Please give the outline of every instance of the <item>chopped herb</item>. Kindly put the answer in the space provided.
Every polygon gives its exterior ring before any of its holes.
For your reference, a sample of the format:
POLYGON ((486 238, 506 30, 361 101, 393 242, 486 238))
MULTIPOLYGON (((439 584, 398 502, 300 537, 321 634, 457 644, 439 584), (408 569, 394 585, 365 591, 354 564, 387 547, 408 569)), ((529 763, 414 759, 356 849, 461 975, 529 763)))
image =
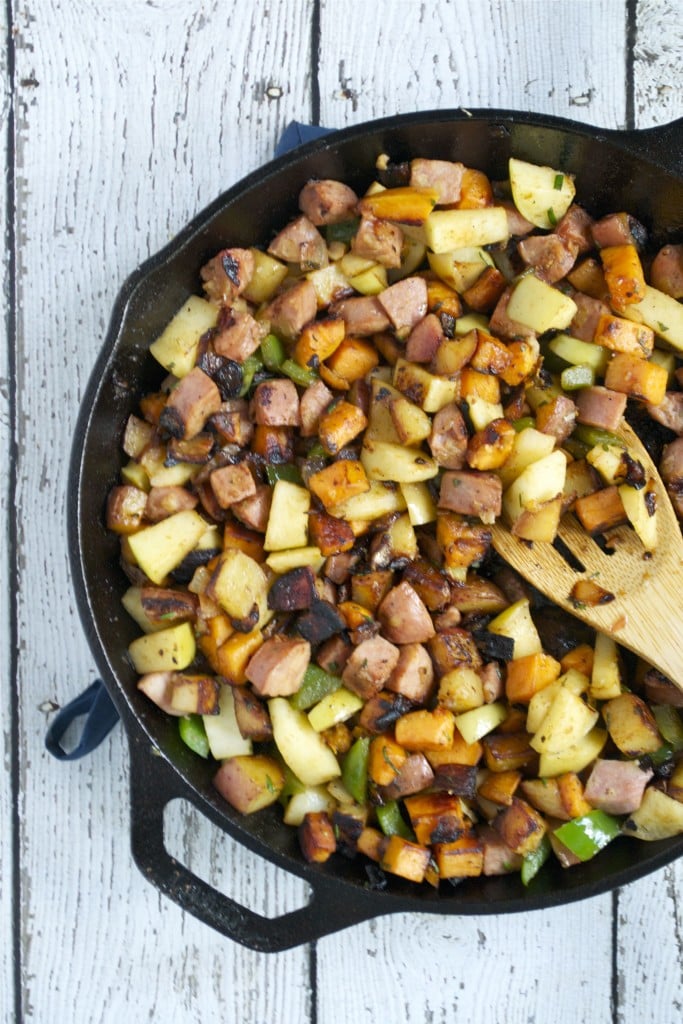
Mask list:
POLYGON ((662 333, 668 332, 669 331, 669 327, 661 322, 659 321, 658 320, 657 327, 658 325, 658 330, 662 333))
POLYGON ((266 775, 265 782, 267 790, 271 793, 275 793, 275 787, 271 778, 267 773, 266 775))
POLYGON ((557 218, 554 211, 551 206, 547 211, 548 220, 553 227, 557 224, 557 218))
POLYGON ((558 173, 555 177, 553 186, 555 190, 561 190, 563 186, 564 182, 564 175, 558 173))

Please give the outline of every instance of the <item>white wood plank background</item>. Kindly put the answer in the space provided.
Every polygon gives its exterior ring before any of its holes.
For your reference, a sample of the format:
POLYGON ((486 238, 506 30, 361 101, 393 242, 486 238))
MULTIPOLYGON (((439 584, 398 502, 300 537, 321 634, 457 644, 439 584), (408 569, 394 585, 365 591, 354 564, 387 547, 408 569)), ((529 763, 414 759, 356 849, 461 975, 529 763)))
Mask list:
MULTIPOLYGON (((61 766, 44 754, 45 703, 66 703, 96 672, 78 622, 70 584, 64 526, 66 466, 78 404, 122 279, 218 193, 269 157, 288 120, 316 117, 333 128, 389 113, 454 105, 539 110, 609 127, 661 124, 683 114, 681 0, 506 0, 423 3, 412 0, 273 0, 251 4, 228 0, 9 0, 0 118, 10 145, 16 305, 8 293, 9 269, 2 286, 16 324, 13 380, 8 380, 8 346, 0 350, 0 444, 17 438, 16 494, 10 494, 4 473, 0 510, 18 532, 18 592, 0 589, 0 634, 9 653, 11 612, 18 622, 17 676, 1 689, 3 776, 0 785, 0 1020, 60 1024, 156 1019, 166 1023, 313 1024, 352 1021, 576 1024, 673 1024, 681 1019, 683 864, 674 865, 618 893, 543 914, 459 920, 413 914, 366 923, 313 945, 273 956, 247 951, 210 931, 157 894, 132 864, 129 849, 127 748, 119 729, 85 762, 61 766), (20 862, 13 868, 11 776, 17 766, 20 862), (20 932, 12 935, 13 878, 20 887, 20 932), (11 692, 17 694, 18 724, 9 723, 11 692), (10 425, 9 387, 17 410, 10 425)), ((221 888, 265 915, 280 914, 305 902, 305 885, 254 858, 187 808, 174 805, 168 813, 168 849, 221 888)), ((11 579, 3 544, 1 579, 11 579)))

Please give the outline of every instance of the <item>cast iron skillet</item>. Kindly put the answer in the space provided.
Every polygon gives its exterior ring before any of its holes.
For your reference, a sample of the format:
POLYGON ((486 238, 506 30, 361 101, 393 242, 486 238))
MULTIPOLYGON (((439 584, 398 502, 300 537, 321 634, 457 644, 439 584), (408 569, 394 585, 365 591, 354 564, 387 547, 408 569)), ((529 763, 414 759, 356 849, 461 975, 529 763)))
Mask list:
POLYGON ((212 769, 179 741, 176 724, 135 689, 136 678, 125 652, 138 630, 119 602, 127 583, 118 565, 118 541, 104 530, 103 513, 107 492, 117 480, 121 463, 118 447, 124 424, 142 394, 159 383, 161 373, 146 349, 188 295, 199 291, 198 268, 222 246, 264 243, 297 211, 298 192, 309 177, 330 177, 361 186, 372 178, 376 157, 385 151, 395 160, 416 156, 458 160, 504 179, 509 155, 575 173, 578 196, 594 215, 623 210, 637 214, 659 242, 683 239, 683 120, 653 130, 620 132, 602 130, 561 119, 503 111, 453 110, 397 116, 342 130, 274 161, 234 186, 198 215, 166 248, 143 264, 124 284, 113 312, 110 328, 84 397, 71 456, 68 517, 70 554, 79 609, 96 662, 127 729, 131 753, 131 824, 133 857, 150 881, 192 914, 234 940, 257 950, 278 952, 375 916, 406 911, 458 914, 504 913, 545 908, 596 895, 639 878, 683 854, 683 837, 652 843, 618 839, 591 862, 568 870, 549 863, 526 890, 517 876, 473 879, 435 891, 389 877, 384 890, 371 886, 364 863, 335 856, 325 866, 307 864, 300 855, 295 830, 283 824, 278 806, 245 818, 233 811, 211 787, 212 769), (208 885, 171 857, 163 844, 163 819, 165 804, 178 797, 188 800, 217 825, 254 852, 306 879, 313 894, 308 906, 274 919, 258 916, 208 885))

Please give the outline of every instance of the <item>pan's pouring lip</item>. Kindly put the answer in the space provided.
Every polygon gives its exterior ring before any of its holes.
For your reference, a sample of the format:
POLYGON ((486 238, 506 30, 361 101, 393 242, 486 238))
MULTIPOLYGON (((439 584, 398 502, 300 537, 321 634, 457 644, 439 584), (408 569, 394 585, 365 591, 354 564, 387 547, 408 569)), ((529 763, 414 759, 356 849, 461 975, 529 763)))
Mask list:
MULTIPOLYGON (((377 154, 387 145, 405 145, 411 130, 438 133, 457 125, 469 133, 479 133, 481 146, 495 141, 514 146, 525 136, 539 146, 544 138, 577 139, 594 147, 608 146, 657 173, 679 181, 683 176, 683 120, 658 129, 636 132, 611 131, 557 117, 506 110, 461 109, 427 111, 382 118, 341 129, 275 159, 229 188, 199 213, 166 246, 141 264, 124 282, 115 303, 107 333, 84 392, 74 434, 68 474, 67 526, 69 555, 78 609, 88 641, 107 688, 123 719, 132 750, 158 750, 157 763, 167 775, 166 791, 191 800, 216 824, 250 849, 316 885, 331 887, 340 896, 360 895, 363 906, 356 919, 402 910, 467 914, 500 913, 547 908, 604 893, 666 865, 683 852, 683 841, 653 844, 644 863, 620 856, 608 876, 586 865, 580 870, 583 881, 573 883, 566 873, 548 887, 524 890, 509 880, 486 879, 474 898, 466 884, 443 894, 407 892, 399 884, 381 892, 369 891, 362 881, 311 866, 247 828, 180 767, 160 735, 154 714, 136 710, 137 694, 125 685, 106 632, 115 620, 112 602, 118 598, 117 585, 111 578, 112 564, 100 571, 105 555, 93 560, 92 548, 106 537, 101 519, 105 490, 93 495, 93 460, 104 460, 117 447, 111 422, 101 423, 105 412, 130 412, 133 393, 128 366, 121 367, 145 335, 139 320, 190 250, 198 251, 211 245, 211 227, 226 213, 233 215, 256 194, 266 195, 289 175, 308 176, 347 157, 353 147, 372 145, 377 154)), ((176 281, 176 299, 185 288, 183 281, 176 281)), ((98 480, 104 489, 105 473, 100 465, 98 480)), ((175 899, 169 883, 164 890, 175 899)), ((336 929, 321 928, 318 935, 336 929)))

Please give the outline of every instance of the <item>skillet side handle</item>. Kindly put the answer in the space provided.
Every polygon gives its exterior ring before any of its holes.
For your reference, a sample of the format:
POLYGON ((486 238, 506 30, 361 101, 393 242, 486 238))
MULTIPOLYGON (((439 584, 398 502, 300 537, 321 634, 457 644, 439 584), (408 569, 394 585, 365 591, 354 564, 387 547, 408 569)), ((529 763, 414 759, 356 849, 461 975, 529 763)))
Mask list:
POLYGON ((179 796, 177 782, 162 756, 155 754, 149 744, 131 739, 131 846, 134 860, 147 880, 186 911, 221 934, 246 947, 261 952, 280 952, 315 940, 378 915, 377 905, 371 906, 372 901, 341 900, 338 885, 324 878, 309 880, 312 890, 312 899, 306 906, 272 919, 260 915, 244 907, 197 876, 167 852, 164 842, 164 809, 169 802, 179 796))
POLYGON ((650 128, 618 133, 635 152, 650 157, 658 164, 673 175, 683 177, 683 117, 667 124, 650 128))

